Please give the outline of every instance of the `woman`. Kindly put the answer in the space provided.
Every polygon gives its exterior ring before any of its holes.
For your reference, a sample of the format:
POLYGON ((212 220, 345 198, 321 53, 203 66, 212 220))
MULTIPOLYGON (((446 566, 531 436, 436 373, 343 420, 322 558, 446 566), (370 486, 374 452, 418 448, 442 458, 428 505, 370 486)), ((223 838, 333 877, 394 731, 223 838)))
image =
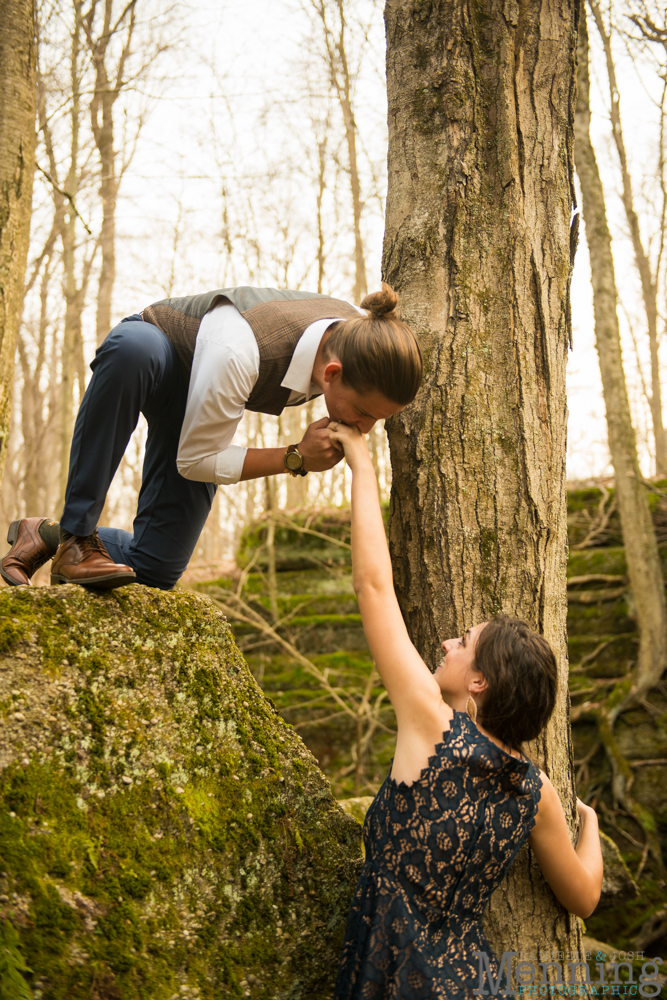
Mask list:
POLYGON ((471 1000, 480 978, 476 951, 488 954, 491 971, 497 976, 497 965, 480 925, 490 894, 500 882, 527 838, 545 877, 560 902, 573 913, 587 918, 598 903, 602 879, 602 865, 596 813, 582 802, 577 803, 580 825, 576 848, 572 847, 562 806, 550 779, 519 752, 522 743, 537 736, 553 711, 557 680, 555 658, 546 641, 518 620, 503 617, 471 627, 462 638, 445 640, 442 645, 445 655, 433 675, 411 643, 397 603, 374 474, 363 435, 356 428, 333 423, 330 428, 331 441, 343 447, 352 475, 352 551, 354 584, 370 649, 397 715, 398 735, 392 770, 368 811, 364 828, 366 858, 349 917, 334 1000, 471 1000))

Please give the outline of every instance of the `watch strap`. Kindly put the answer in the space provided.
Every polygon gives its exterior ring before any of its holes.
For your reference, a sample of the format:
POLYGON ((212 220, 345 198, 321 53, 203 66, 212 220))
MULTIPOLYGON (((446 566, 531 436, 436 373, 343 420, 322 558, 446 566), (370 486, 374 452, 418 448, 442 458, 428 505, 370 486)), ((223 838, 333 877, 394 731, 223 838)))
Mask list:
POLYGON ((295 477, 308 475, 303 465, 303 457, 299 451, 297 444, 292 444, 287 447, 284 458, 284 464, 289 474, 295 477), (288 456, 297 455, 300 463, 297 468, 291 468, 288 462, 288 456))

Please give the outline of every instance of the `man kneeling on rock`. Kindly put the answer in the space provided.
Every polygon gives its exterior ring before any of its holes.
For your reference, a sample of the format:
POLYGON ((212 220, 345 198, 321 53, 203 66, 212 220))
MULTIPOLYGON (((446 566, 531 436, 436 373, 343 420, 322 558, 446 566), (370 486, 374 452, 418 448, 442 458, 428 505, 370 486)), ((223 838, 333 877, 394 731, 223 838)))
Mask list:
POLYGON ((7 539, 12 547, 0 564, 0 572, 8 585, 27 585, 35 571, 53 557, 51 584, 74 583, 108 589, 135 582, 163 589, 173 588, 187 566, 208 515, 218 485, 288 472, 293 476, 330 469, 343 458, 343 452, 328 439, 329 419, 358 427, 365 434, 376 422, 400 411, 416 397, 423 364, 416 338, 396 314, 398 296, 386 285, 382 291, 365 297, 360 308, 320 294, 240 287, 158 302, 127 318, 111 331, 91 363, 93 375, 83 398, 74 429, 64 510, 60 522, 32 516, 11 523, 7 539), (285 448, 242 448, 231 443, 244 409, 278 415, 285 406, 301 404, 322 393, 330 416, 310 424, 301 442, 285 448), (140 493, 132 532, 96 526, 112 480, 141 414, 146 416, 148 430, 140 493))

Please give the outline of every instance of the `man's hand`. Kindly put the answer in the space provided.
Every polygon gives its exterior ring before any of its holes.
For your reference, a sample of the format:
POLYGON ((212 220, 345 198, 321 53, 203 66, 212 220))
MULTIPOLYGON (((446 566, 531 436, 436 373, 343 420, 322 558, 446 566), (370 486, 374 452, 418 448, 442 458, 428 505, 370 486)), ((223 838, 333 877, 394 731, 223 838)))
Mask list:
POLYGON ((309 425, 302 440, 297 447, 304 460, 304 468, 309 472, 316 472, 328 470, 340 462, 344 456, 343 450, 336 441, 332 441, 328 429, 330 418, 325 417, 309 425))

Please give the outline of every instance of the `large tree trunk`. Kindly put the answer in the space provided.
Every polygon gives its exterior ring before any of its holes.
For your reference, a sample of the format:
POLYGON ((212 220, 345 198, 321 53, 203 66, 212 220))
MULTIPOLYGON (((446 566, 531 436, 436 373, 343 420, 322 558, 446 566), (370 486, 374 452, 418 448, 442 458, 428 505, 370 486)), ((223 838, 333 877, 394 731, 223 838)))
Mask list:
POLYGON ((16 342, 23 295, 23 288, 29 239, 34 168, 36 91, 35 62, 35 10, 33 0, 0 0, 0 328, 0 481, 6 459, 11 409, 11 398, 16 342))
MULTIPOLYGON (((390 541, 400 603, 412 637, 427 662, 435 664, 441 641, 502 610, 525 618, 549 639, 559 662, 560 691, 554 719, 530 753, 549 773, 574 824, 574 794, 568 717, 566 619, 565 369, 569 335, 570 221, 574 198, 572 159, 577 6, 575 1, 533 3, 491 0, 473 6, 454 0, 388 0, 385 11, 388 51, 389 183, 383 269, 385 279, 402 293, 403 315, 419 336, 425 359, 425 380, 416 402, 388 424, 393 470, 390 541)), ((580 947, 580 923, 557 904, 526 849, 491 902, 486 928, 496 951, 534 951, 540 955, 580 947)))
POLYGON ((576 132, 576 165, 582 191, 583 213, 591 266, 596 340, 605 404, 609 445, 615 476, 616 493, 623 532, 626 559, 639 629, 639 653, 632 673, 615 687, 608 697, 595 706, 601 735, 614 772, 614 794, 637 819, 646 832, 656 857, 660 864, 660 852, 654 827, 630 795, 632 772, 613 741, 613 725, 619 714, 637 702, 660 680, 667 662, 667 610, 659 555, 645 490, 641 482, 634 432, 626 389, 617 312, 617 294, 610 232, 607 223, 603 189, 590 137, 590 118, 587 26, 583 15, 579 27, 578 94, 575 124, 576 132))

